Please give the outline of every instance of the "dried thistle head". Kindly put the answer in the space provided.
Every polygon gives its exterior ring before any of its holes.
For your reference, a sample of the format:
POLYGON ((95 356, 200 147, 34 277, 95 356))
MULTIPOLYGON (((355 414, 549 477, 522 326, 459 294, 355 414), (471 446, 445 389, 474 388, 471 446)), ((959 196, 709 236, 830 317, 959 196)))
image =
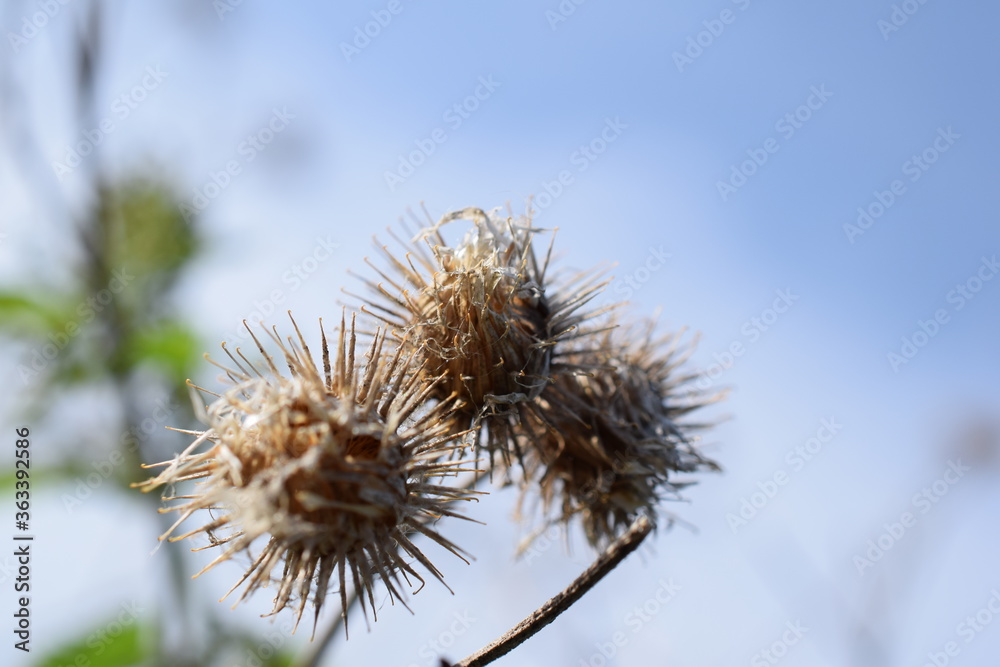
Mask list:
POLYGON ((354 318, 348 331, 342 322, 332 366, 325 334, 322 339, 323 372, 318 369, 296 324, 297 341, 269 332, 281 353, 275 360, 254 336, 266 368, 259 369, 237 349, 236 356, 225 350, 235 368, 222 367, 235 385, 207 407, 208 431, 198 433, 195 441, 157 476, 141 484, 144 491, 189 480, 198 480, 192 493, 164 498, 183 502, 160 511, 180 513, 177 522, 160 538, 174 541, 203 533, 222 553, 201 572, 244 552, 251 559, 247 572, 227 595, 246 582, 240 601, 272 583, 276 588, 272 614, 292 605, 300 621, 308 600, 312 600, 317 619, 329 589, 336 585, 346 615, 346 589, 349 582, 357 592, 367 619, 367 603, 375 614, 374 587, 380 579, 391 599, 405 603, 401 582, 424 581, 413 566, 416 562, 443 583, 442 575, 409 537, 418 532, 460 556, 463 552, 428 524, 441 516, 461 516, 448 508, 452 501, 471 498, 472 493, 449 487, 439 478, 459 473, 459 464, 444 462, 456 449, 456 432, 449 426, 451 406, 442 402, 429 406, 425 401, 432 388, 414 370, 401 348, 391 355, 383 353, 384 335, 376 334, 363 364, 356 362, 354 318), (211 510, 211 519, 192 531, 176 536, 177 527, 199 510, 211 510), (258 555, 253 555, 258 537, 265 541, 258 555))
POLYGON ((543 230, 531 227, 530 219, 501 218, 497 213, 469 207, 446 215, 436 224, 425 229, 410 243, 396 239, 406 250, 405 258, 396 257, 385 245, 381 248, 391 268, 387 273, 374 267, 385 282, 365 281, 373 294, 362 308, 405 335, 430 376, 447 378, 436 387, 437 398, 458 397, 460 415, 473 426, 485 425, 478 443, 509 465, 513 454, 519 457, 517 431, 524 414, 534 409, 534 401, 563 369, 555 352, 556 343, 582 335, 580 324, 596 314, 580 310, 602 287, 596 273, 582 274, 555 284, 548 274, 552 243, 540 263, 534 249, 534 237, 543 230), (451 247, 440 233, 443 226, 457 220, 470 220, 473 226, 461 242, 451 247))
POLYGON ((661 499, 678 497, 679 490, 691 483, 674 479, 675 473, 720 469, 696 449, 693 432, 706 426, 683 419, 691 412, 722 397, 685 389, 694 376, 680 372, 693 347, 680 347, 683 332, 654 341, 652 323, 645 324, 645 331, 621 330, 605 333, 601 347, 577 350, 573 355, 586 373, 560 375, 542 394, 539 401, 544 407, 533 414, 543 417, 531 424, 524 448, 530 455, 521 501, 539 501, 549 523, 567 523, 579 519, 589 543, 599 548, 621 533, 640 513, 655 519, 661 499))

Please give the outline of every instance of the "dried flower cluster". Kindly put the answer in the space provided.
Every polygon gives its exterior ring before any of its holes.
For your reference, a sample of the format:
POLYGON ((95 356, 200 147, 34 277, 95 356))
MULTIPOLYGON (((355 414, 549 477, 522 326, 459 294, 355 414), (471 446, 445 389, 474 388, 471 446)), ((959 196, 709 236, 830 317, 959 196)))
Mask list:
POLYGON ((454 394, 459 398, 459 411, 473 429, 481 426, 479 444, 506 466, 523 454, 519 449, 519 423, 538 405, 535 401, 554 376, 571 370, 560 365, 555 347, 578 336, 581 324, 592 315, 581 308, 602 289, 594 274, 583 274, 554 287, 548 272, 552 246, 541 263, 534 252, 533 239, 539 231, 526 222, 492 216, 480 209, 469 208, 446 215, 438 224, 423 230, 415 244, 400 242, 407 251, 405 259, 397 258, 386 246, 381 248, 394 274, 375 268, 385 282, 366 281, 372 296, 364 307, 396 331, 406 332, 409 343, 424 362, 429 376, 445 375, 449 382, 440 384, 438 394, 441 398, 454 394), (449 247, 439 228, 462 218, 474 224, 460 244, 449 247))
POLYGON ((458 555, 462 551, 426 524, 441 516, 460 516, 447 507, 454 500, 472 498, 472 493, 442 485, 434 478, 456 474, 459 464, 448 461, 457 445, 448 402, 426 405, 426 398, 435 385, 425 385, 399 347, 391 357, 383 354, 384 335, 375 337, 364 364, 355 366, 355 329, 353 320, 347 337, 343 321, 332 367, 325 335, 322 344, 324 371, 320 374, 300 333, 298 343, 272 336, 282 354, 277 363, 254 336, 267 368, 263 373, 239 351, 230 357, 236 369, 222 367, 235 385, 208 408, 209 428, 159 474, 142 485, 146 490, 191 479, 201 480, 195 493, 165 499, 186 501, 167 509, 181 515, 164 536, 176 541, 203 532, 214 546, 225 549, 203 572, 241 552, 249 552, 256 539, 268 540, 234 589, 247 582, 242 598, 271 583, 273 569, 281 564, 274 604, 274 614, 296 600, 299 620, 311 597, 317 617, 331 583, 337 583, 344 608, 348 580, 359 592, 363 609, 366 596, 374 614, 373 582, 380 578, 392 599, 402 600, 400 575, 424 581, 403 555, 413 559, 443 583, 442 575, 409 538, 417 531, 458 555), (177 527, 198 510, 219 510, 209 522, 185 534, 172 536, 177 527), (277 366, 287 364, 287 377, 277 366))
POLYGON ((578 351, 571 355, 582 364, 594 364, 592 372, 558 376, 539 396, 543 407, 534 414, 544 416, 544 421, 526 426, 530 434, 529 483, 523 485, 521 502, 539 500, 551 523, 565 523, 578 516, 591 545, 604 545, 622 532, 640 513, 654 516, 661 499, 675 497, 686 484, 669 478, 674 472, 693 472, 700 469, 719 470, 717 465, 699 453, 688 434, 704 425, 681 423, 686 414, 721 397, 686 391, 685 386, 694 376, 680 374, 691 348, 680 349, 683 332, 655 341, 651 321, 641 330, 615 329, 606 333, 599 348, 578 351))
POLYGON ((318 615, 329 590, 337 588, 346 614, 346 590, 349 584, 375 613, 374 584, 381 580, 391 600, 404 602, 404 583, 422 582, 417 566, 443 582, 442 575, 411 539, 417 532, 460 556, 463 552, 431 527, 440 517, 458 517, 453 502, 471 499, 476 492, 445 483, 467 469, 479 470, 478 450, 487 453, 485 470, 521 487, 522 503, 539 503, 546 522, 566 525, 579 520, 594 547, 608 543, 639 515, 656 518, 659 503, 683 487, 673 474, 717 467, 694 446, 685 416, 713 398, 684 390, 680 336, 654 340, 652 324, 637 334, 605 314, 585 307, 603 287, 599 271, 559 279, 550 274, 551 240, 542 260, 535 252, 535 238, 544 232, 524 220, 472 208, 453 212, 401 244, 402 254, 381 248, 388 267, 371 264, 381 279, 363 279, 369 290, 359 308, 382 325, 372 333, 365 362, 355 360, 356 326, 342 323, 332 365, 325 334, 322 341, 323 372, 318 369, 301 334, 284 342, 269 331, 282 356, 277 362, 255 338, 265 366, 261 371, 237 349, 236 356, 225 351, 236 368, 223 367, 234 386, 213 401, 207 412, 208 428, 157 476, 142 485, 145 490, 197 479, 193 492, 175 497, 180 518, 164 537, 180 539, 201 533, 223 551, 209 567, 264 543, 237 587, 246 582, 243 598, 269 584, 275 585, 274 613, 292 605, 300 619, 310 599, 318 615), (180 523, 204 508, 213 511, 211 520, 192 532, 173 536, 180 523), (452 246, 445 240, 442 227, 462 220, 472 223, 467 235, 452 246))

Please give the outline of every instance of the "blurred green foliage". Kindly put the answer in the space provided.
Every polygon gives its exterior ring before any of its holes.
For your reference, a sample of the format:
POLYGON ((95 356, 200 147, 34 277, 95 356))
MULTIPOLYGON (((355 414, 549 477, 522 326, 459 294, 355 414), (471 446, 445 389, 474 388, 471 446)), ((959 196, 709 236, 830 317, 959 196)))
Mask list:
MULTIPOLYGON (((0 335, 22 342, 18 371, 27 390, 19 393, 25 418, 38 425, 61 420, 58 398, 93 393, 118 404, 111 413, 122 417, 87 435, 101 450, 100 461, 113 461, 108 485, 136 503, 159 502, 159 498, 135 492, 128 484, 144 477, 140 462, 155 459, 149 449, 165 439, 166 426, 184 426, 194 420, 185 381, 200 358, 201 343, 176 308, 172 291, 200 248, 195 225, 186 222, 180 211, 178 198, 169 186, 153 177, 139 176, 111 184, 100 178, 94 190, 98 197, 69 234, 69 256, 80 257, 69 281, 54 283, 44 272, 24 277, 21 286, 0 288, 0 335), (170 421, 140 434, 139 425, 149 417, 149 398, 166 392, 171 406, 170 421)), ((170 619, 150 614, 123 624, 110 621, 40 657, 35 664, 45 667, 82 664, 100 667, 135 665, 206 665, 189 647, 163 646, 163 624, 170 619)), ((59 452, 58 465, 48 457, 33 463, 32 486, 60 487, 71 496, 94 471, 94 450, 82 447, 73 429, 52 429, 68 441, 46 444, 59 452)), ((167 589, 185 611, 179 622, 183 633, 213 611, 195 608, 186 590, 189 577, 181 550, 168 550, 167 589)), ((248 641, 245 635, 219 631, 205 650, 217 656, 237 650, 248 641)), ((0 489, 14 486, 13 474, 0 476, 0 489)), ((154 511, 150 520, 161 520, 154 511)))
POLYGON ((134 618, 132 623, 121 623, 116 619, 112 619, 84 635, 66 643, 54 651, 41 657, 36 664, 40 667, 61 667, 83 665, 90 667, 132 667, 136 665, 150 664, 148 660, 149 647, 156 642, 148 640, 156 634, 155 628, 141 626, 134 618))
POLYGON ((106 379, 108 374, 123 380, 141 365, 154 364, 180 395, 186 395, 184 384, 201 347, 189 326, 170 312, 168 294, 200 247, 193 228, 182 218, 177 198, 168 187, 149 177, 138 177, 116 185, 101 184, 91 217, 79 231, 85 258, 78 270, 80 279, 69 285, 0 290, 0 333, 26 341, 31 352, 18 369, 23 380, 30 385, 39 379, 44 392, 62 386, 106 379))
MULTIPOLYGON (((18 386, 15 380, 18 417, 42 433, 32 464, 32 488, 57 489, 68 508, 79 506, 94 493, 116 493, 123 502, 160 504, 157 494, 142 494, 128 486, 148 474, 139 464, 162 459, 179 444, 176 435, 165 428, 195 425, 186 380, 191 375, 204 347, 179 309, 175 289, 201 248, 198 218, 185 219, 176 189, 159 173, 135 171, 122 178, 110 178, 97 154, 74 174, 78 188, 64 188, 53 183, 47 160, 31 137, 56 131, 29 105, 31 89, 17 79, 5 80, 9 68, 0 68, 0 84, 10 85, 16 92, 4 106, 5 122, 0 130, 14 137, 12 155, 33 199, 61 204, 60 233, 47 244, 46 263, 14 284, 0 285, 0 338, 16 340, 18 386), (65 413, 67 405, 99 403, 100 418, 81 426, 71 422, 82 417, 79 409, 65 413), (50 271, 48 267, 70 265, 69 279, 63 271, 50 271)), ((292 664, 292 653, 263 643, 255 633, 219 622, 219 606, 192 593, 187 551, 166 548, 150 566, 157 589, 156 607, 128 617, 107 620, 77 637, 39 639, 30 657, 41 667, 69 665, 179 667, 242 664, 282 667, 292 664)), ((86 127, 103 111, 103 100, 96 94, 103 79, 105 36, 115 24, 104 19, 118 9, 100 0, 72 5, 78 21, 66 40, 69 105, 62 109, 73 126, 86 127)), ((172 520, 146 507, 159 535, 172 520)), ((15 476, 2 474, 0 488, 11 491, 15 476)))
POLYGON ((187 326, 178 320, 167 319, 160 322, 154 327, 136 331, 133 342, 124 350, 132 355, 124 361, 129 368, 144 363, 156 364, 167 376, 177 379, 186 378, 190 375, 192 361, 200 359, 201 349, 200 343, 187 326))
POLYGON ((108 262, 113 266, 128 264, 140 277, 159 277, 165 281, 165 287, 169 287, 173 279, 198 250, 199 245, 191 227, 182 216, 177 199, 166 187, 150 179, 137 179, 113 188, 103 188, 98 209, 98 218, 104 228, 105 247, 104 252, 108 262))
POLYGON ((42 337, 65 322, 70 306, 59 301, 60 294, 41 293, 34 294, 27 291, 9 292, 0 290, 0 328, 9 334, 29 338, 42 337))

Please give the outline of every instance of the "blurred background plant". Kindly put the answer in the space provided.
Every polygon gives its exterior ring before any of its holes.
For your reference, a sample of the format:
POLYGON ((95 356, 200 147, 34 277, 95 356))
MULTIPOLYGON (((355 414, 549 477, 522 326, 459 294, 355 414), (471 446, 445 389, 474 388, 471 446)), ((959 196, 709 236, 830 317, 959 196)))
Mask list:
MULTIPOLYGON (((21 276, 18 284, 0 286, 0 334, 19 343, 23 353, 16 374, 25 388, 15 409, 27 423, 46 426, 66 418, 62 407, 73 402, 88 404, 109 417, 98 432, 62 429, 63 441, 44 445, 58 451, 60 461, 32 469, 34 487, 64 487, 63 504, 70 513, 105 483, 117 489, 116 502, 161 506, 160 496, 138 494, 128 486, 145 478, 141 463, 168 458, 177 445, 166 428, 189 426, 195 422, 186 380, 201 361, 203 345, 173 299, 173 290, 201 248, 198 217, 183 214, 179 194, 165 170, 142 165, 143 155, 134 156, 134 171, 116 177, 101 159, 101 141, 92 142, 78 165, 68 165, 75 174, 73 197, 61 183, 63 175, 44 161, 37 138, 49 130, 31 111, 28 97, 8 68, 3 77, 3 125, 7 140, 16 145, 21 179, 31 198, 46 202, 63 220, 63 252, 69 269, 21 276)), ((257 655, 262 638, 216 618, 229 609, 189 594, 193 570, 185 549, 165 549, 161 559, 163 604, 155 613, 94 619, 91 630, 40 649, 33 663, 44 667, 83 664, 93 667, 123 667, 127 665, 189 666, 230 663, 232 656, 250 651, 257 655)), ((81 6, 66 68, 72 75, 75 104, 62 120, 83 129, 100 127, 101 118, 94 94, 101 81, 107 7, 95 0, 81 6)), ((290 664, 291 652, 270 649, 258 664, 274 667, 290 664)), ((3 495, 12 494, 15 472, 10 468, 2 481, 3 495)), ((165 531, 174 519, 149 509, 165 531)))

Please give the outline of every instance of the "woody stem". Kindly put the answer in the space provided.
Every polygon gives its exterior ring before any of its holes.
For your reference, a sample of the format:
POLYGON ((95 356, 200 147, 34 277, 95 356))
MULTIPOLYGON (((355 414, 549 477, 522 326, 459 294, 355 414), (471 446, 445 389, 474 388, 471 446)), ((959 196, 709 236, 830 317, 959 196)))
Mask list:
POLYGON ((474 654, 453 665, 453 667, 481 667, 489 664, 508 653, 549 624, 577 601, 630 554, 637 549, 652 530, 654 526, 645 516, 639 516, 627 531, 608 546, 595 562, 590 566, 565 589, 552 598, 516 626, 495 641, 474 654))

